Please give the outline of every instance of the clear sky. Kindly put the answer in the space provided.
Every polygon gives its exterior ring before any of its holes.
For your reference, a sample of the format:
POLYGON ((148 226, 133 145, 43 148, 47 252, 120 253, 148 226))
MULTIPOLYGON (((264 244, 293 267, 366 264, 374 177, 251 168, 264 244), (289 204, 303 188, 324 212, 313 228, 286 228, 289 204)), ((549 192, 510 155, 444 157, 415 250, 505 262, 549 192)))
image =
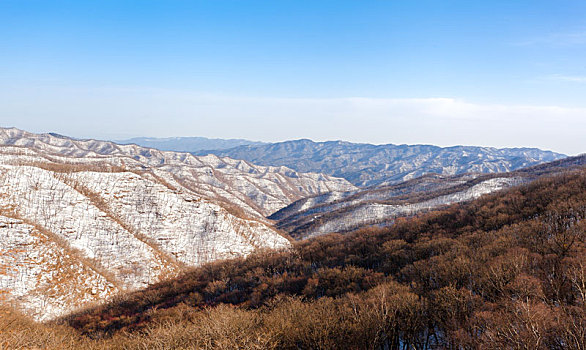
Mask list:
POLYGON ((199 136, 274 141, 301 138, 379 143, 422 143, 444 145, 533 146, 569 154, 586 153, 586 0, 428 1, 318 1, 287 0, 253 1, 124 0, 66 1, 0 0, 0 126, 14 126, 36 132, 54 131, 71 136, 116 139, 137 136, 199 136))

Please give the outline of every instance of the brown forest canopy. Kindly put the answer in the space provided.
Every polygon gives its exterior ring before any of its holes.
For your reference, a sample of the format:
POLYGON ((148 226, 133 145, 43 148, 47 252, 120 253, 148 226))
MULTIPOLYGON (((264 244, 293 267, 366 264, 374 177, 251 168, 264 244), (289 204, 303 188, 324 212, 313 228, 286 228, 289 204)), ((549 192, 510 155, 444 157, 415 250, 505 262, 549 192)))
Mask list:
POLYGON ((538 180, 530 184, 409 219, 400 220, 391 228, 362 230, 346 235, 333 234, 296 243, 290 251, 261 251, 247 258, 218 262, 198 268, 178 279, 161 283, 142 291, 130 294, 108 305, 73 315, 63 321, 81 333, 81 339, 100 338, 97 342, 155 347, 158 342, 170 347, 235 348, 385 348, 504 348, 583 349, 586 342, 586 171, 580 170, 538 180))

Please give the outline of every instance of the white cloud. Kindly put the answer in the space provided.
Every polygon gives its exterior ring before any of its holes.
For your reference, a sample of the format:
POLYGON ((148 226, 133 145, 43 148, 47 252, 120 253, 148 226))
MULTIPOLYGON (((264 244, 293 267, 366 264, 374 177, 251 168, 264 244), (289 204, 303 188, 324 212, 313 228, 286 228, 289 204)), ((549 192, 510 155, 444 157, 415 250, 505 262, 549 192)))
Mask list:
POLYGON ((586 108, 570 108, 555 106, 479 104, 452 98, 331 98, 318 99, 298 98, 269 98, 214 96, 183 91, 148 89, 93 89, 41 88, 34 90, 0 89, 0 125, 14 126, 38 132, 54 131, 78 137, 122 138, 130 136, 198 136, 253 139, 271 141, 299 138, 322 140, 340 139, 357 142, 380 143, 422 143, 444 145, 468 144, 501 147, 524 146, 545 148, 568 154, 586 153, 586 108))

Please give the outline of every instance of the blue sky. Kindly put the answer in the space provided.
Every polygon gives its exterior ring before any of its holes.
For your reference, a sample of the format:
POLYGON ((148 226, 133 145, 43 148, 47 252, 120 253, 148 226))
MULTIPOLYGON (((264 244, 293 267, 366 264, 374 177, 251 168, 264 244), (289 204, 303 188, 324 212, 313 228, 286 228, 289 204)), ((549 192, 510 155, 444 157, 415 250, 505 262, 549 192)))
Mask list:
POLYGON ((430 143, 442 145, 469 144, 493 146, 534 146, 571 154, 586 153, 586 2, 582 0, 522 1, 180 1, 56 1, 0 0, 0 124, 39 132, 54 131, 74 136, 116 139, 133 136, 184 136, 231 137, 273 141, 305 137, 317 140, 336 139, 376 143, 430 143))

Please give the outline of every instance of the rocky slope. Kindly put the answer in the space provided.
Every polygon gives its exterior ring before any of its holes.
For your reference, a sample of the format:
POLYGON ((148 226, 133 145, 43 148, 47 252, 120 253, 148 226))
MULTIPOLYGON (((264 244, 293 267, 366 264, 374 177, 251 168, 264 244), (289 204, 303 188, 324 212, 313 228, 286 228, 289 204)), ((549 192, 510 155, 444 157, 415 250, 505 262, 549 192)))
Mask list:
POLYGON ((564 159, 506 173, 496 174, 467 174, 451 176, 437 175, 428 175, 399 184, 345 192, 332 192, 299 200, 268 217, 277 222, 277 227, 288 232, 295 238, 305 238, 333 232, 345 232, 369 225, 390 225, 396 217, 413 215, 419 212, 436 208, 440 206, 474 199, 484 194, 535 180, 541 176, 580 167, 586 166, 586 155, 564 159))
POLYGON ((246 160, 258 165, 286 166, 301 172, 318 172, 344 178, 356 185, 363 187, 375 185, 393 184, 409 180, 430 173, 452 175, 472 172, 477 173, 488 173, 505 172, 563 158, 562 154, 531 148, 517 148, 499 149, 487 147, 458 146, 445 148, 428 145, 382 145, 360 144, 339 141, 315 142, 308 140, 296 140, 264 145, 247 145, 225 150, 203 152, 199 154, 213 154, 246 160))
POLYGON ((40 320, 50 319, 94 302, 102 302, 122 291, 133 290, 175 275, 187 267, 219 259, 246 255, 258 248, 286 248, 290 241, 274 229, 263 216, 308 194, 355 188, 345 181, 318 174, 302 174, 283 167, 257 167, 242 161, 160 151, 93 140, 75 140, 53 135, 36 135, 13 129, 5 129, 0 132, 0 206, 0 298, 40 320))

